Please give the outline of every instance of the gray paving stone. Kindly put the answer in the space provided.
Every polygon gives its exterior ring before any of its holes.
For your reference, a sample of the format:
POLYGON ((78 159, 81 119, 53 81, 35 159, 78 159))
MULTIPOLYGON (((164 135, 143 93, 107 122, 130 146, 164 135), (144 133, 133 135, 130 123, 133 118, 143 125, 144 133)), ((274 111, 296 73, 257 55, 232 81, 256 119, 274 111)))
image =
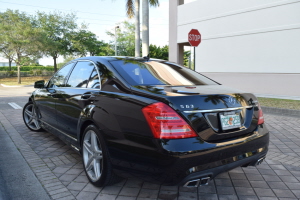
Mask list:
POLYGON ((97 187, 93 185, 90 183, 86 184, 84 185, 86 185, 83 189, 83 191, 90 192, 94 192, 98 193, 104 188, 98 187, 97 187))
POLYGON ((268 186, 269 185, 271 189, 288 189, 288 187, 282 182, 268 182, 268 186))
POLYGON ((283 182, 292 183, 299 183, 299 180, 293 176, 279 176, 279 177, 283 182))
POLYGON ((86 183, 82 183, 72 182, 66 187, 70 190, 74 190, 81 191, 86 185, 86 183))
POLYGON ((162 191, 162 190, 159 192, 158 199, 165 200, 165 199, 174 200, 178 198, 178 191, 170 191, 172 190, 168 191, 162 191))
POLYGON ((218 186, 226 186, 231 187, 232 185, 232 181, 229 179, 215 179, 215 184, 218 186))
POLYGON ((123 196, 119 196, 115 199, 118 200, 136 200, 136 197, 123 196))
POLYGON ((77 199, 88 200, 94 200, 98 194, 99 193, 89 192, 81 191, 76 197, 77 199))
POLYGON ((197 193, 185 192, 179 192, 178 200, 187 200, 194 199, 198 199, 197 193))
POLYGON ((300 189, 296 189, 296 190, 293 189, 292 191, 296 197, 300 199, 300 189))
POLYGON ((160 188, 160 185, 147 182, 144 182, 142 188, 148 189, 157 190, 160 188))
POLYGON ((145 189, 141 189, 139 193, 138 198, 148 198, 157 199, 159 191, 157 190, 145 189))
POLYGON ((199 199, 204 200, 214 200, 218 199, 218 195, 216 194, 209 194, 201 193, 200 195, 199 193, 199 197, 198 195, 199 199))
POLYGON ((104 187, 101 191, 101 194, 118 195, 122 188, 123 187, 117 186, 113 185, 115 186, 108 186, 104 187))
POLYGON ((275 192, 276 197, 281 198, 285 197, 288 198, 293 198, 296 196, 289 190, 277 189, 273 189, 274 194, 275 192))
POLYGON ((254 188, 254 190, 256 193, 258 197, 276 197, 274 193, 271 189, 258 188, 254 188))
POLYGON ((117 195, 104 194, 100 193, 95 200, 115 200, 117 197, 117 195))
POLYGON ((213 185, 207 185, 209 186, 204 186, 198 187, 198 192, 201 193, 216 193, 216 187, 213 185))
POLYGON ((218 186, 216 186, 217 190, 217 194, 226 194, 235 195, 236 193, 235 194, 235 189, 232 187, 218 186))
POLYGON ((139 193, 140 189, 141 188, 135 188, 123 187, 119 195, 124 196, 136 197, 139 193))
POLYGON ((218 195, 219 199, 220 200, 238 200, 238 197, 235 195, 218 195))
POLYGON ((254 196, 256 195, 254 191, 251 187, 235 187, 236 192, 238 196, 254 196))
POLYGON ((277 182, 281 180, 278 176, 270 175, 263 175, 264 179, 267 181, 276 181, 277 182))
POLYGON ((251 187, 250 182, 248 180, 244 180, 234 179, 232 181, 234 186, 237 187, 251 187))
POLYGON ((241 200, 259 200, 258 197, 254 196, 238 196, 238 199, 241 200))

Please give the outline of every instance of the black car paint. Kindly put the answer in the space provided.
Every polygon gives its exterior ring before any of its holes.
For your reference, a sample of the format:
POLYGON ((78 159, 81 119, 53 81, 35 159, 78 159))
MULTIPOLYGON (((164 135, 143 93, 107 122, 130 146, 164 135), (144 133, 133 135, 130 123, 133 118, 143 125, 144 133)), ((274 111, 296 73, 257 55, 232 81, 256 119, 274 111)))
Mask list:
MULTIPOLYGON (((128 176, 137 176, 149 181, 171 185, 180 183, 187 176, 193 175, 204 176, 201 172, 210 169, 209 177, 213 178, 217 175, 215 169, 223 165, 225 171, 230 169, 228 161, 235 157, 242 157, 247 153, 253 153, 253 158, 241 159, 238 165, 254 165, 256 159, 265 155, 268 149, 269 134, 264 124, 257 126, 257 107, 255 96, 219 85, 187 86, 132 86, 128 84, 109 62, 113 60, 127 58, 117 58, 111 57, 105 58, 95 57, 77 59, 76 61, 87 60, 94 63, 104 74, 101 85, 101 90, 84 88, 77 89, 64 87, 52 89, 48 88, 41 88, 35 91, 30 98, 42 114, 41 120, 43 128, 55 134, 80 152, 83 129, 93 122, 103 134, 109 150, 112 163, 117 174, 128 176), (154 139, 150 129, 141 111, 143 107, 156 102, 164 102, 178 112, 191 126, 198 133, 199 137, 193 138, 168 140, 164 139, 154 139), (223 132, 217 127, 211 127, 206 113, 187 113, 183 111, 200 110, 212 110, 246 106, 252 106, 252 108, 241 108, 247 119, 243 129, 223 132), (225 101, 230 95, 240 100, 234 105, 230 105, 225 101), (56 119, 50 116, 56 113, 56 119)), ((215 112, 217 118, 219 112, 215 112)))

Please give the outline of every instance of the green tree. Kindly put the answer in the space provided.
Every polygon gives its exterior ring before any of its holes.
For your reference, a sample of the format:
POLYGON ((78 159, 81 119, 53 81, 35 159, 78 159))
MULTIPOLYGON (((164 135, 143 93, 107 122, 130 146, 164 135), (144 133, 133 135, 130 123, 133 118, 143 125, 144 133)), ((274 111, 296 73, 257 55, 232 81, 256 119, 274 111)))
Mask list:
POLYGON ((91 56, 102 55, 108 55, 108 54, 112 55, 112 54, 108 52, 106 47, 110 46, 109 45, 103 41, 99 41, 94 33, 83 29, 76 32, 72 33, 71 40, 72 46, 72 50, 74 54, 79 56, 81 57, 89 55, 91 56))
POLYGON ((162 47, 150 44, 149 49, 150 53, 150 57, 151 57, 159 59, 168 60, 169 49, 167 45, 166 45, 162 47))
POLYGON ((0 55, 5 58, 8 59, 9 63, 9 71, 11 71, 11 64, 15 55, 15 51, 13 51, 10 47, 10 46, 6 41, 2 41, 0 44, 0 55))
POLYGON ((57 58, 60 56, 64 56, 68 55, 72 53, 71 49, 71 45, 70 38, 72 33, 77 29, 76 18, 76 14, 64 14, 60 12, 54 12, 49 14, 42 12, 37 12, 37 26, 43 30, 46 36, 44 42, 43 48, 42 48, 44 55, 52 57, 54 62, 54 67, 55 73, 57 70, 57 58))
MULTIPOLYGON (((123 21, 125 22, 119 23, 120 27, 121 28, 117 29, 116 35, 117 37, 116 43, 117 41, 117 47, 118 55, 123 56, 134 56, 135 52, 135 26, 134 24, 127 21, 123 21)), ((115 34, 114 31, 109 32, 108 30, 106 33, 113 38, 115 38, 115 34)), ((114 42, 111 42, 112 45, 114 45, 114 42)))
POLYGON ((8 50, 14 53, 12 60, 16 62, 18 69, 18 83, 21 84, 20 70, 21 66, 23 66, 41 57, 41 53, 40 51, 43 42, 44 34, 40 29, 36 27, 36 21, 30 16, 23 12, 15 11, 9 9, 0 15, 0 44, 6 44, 8 50))

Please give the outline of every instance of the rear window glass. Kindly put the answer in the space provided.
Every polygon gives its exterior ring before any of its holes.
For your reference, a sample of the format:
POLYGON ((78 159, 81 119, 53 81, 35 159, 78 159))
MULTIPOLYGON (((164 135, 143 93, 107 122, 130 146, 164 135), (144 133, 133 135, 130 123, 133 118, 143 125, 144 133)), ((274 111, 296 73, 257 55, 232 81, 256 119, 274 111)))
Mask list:
POLYGON ((120 60, 116 61, 112 61, 111 63, 120 74, 129 84, 134 85, 170 85, 174 86, 189 85, 216 85, 217 83, 207 78, 196 72, 186 68, 177 65, 172 63, 164 62, 151 61, 145 62, 133 60, 120 60))

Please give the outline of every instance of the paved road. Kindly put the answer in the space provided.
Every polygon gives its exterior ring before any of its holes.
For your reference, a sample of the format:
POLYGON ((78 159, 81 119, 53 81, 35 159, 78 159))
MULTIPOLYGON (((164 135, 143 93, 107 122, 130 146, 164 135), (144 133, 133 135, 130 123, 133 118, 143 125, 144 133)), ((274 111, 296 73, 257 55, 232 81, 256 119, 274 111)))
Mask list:
MULTIPOLYGON (((13 101, 17 102, 21 105, 25 105, 27 98, 26 96, 33 88, 0 88, 1 101, 0 108, 0 121, 4 128, 0 130, 1 136, 10 138, 14 143, 15 149, 18 149, 23 158, 23 166, 27 165, 38 180, 34 183, 30 182, 27 175, 24 179, 20 174, 16 176, 25 182, 38 187, 42 186, 51 199, 101 199, 105 200, 110 199, 176 199, 180 200, 191 199, 228 199, 232 200, 237 199, 260 199, 265 200, 269 199, 300 200, 300 117, 281 116, 266 114, 265 118, 271 134, 270 149, 266 161, 258 167, 240 168, 235 169, 220 175, 214 180, 209 182, 209 185, 197 188, 187 188, 171 186, 164 186, 148 183, 138 179, 127 179, 115 185, 102 188, 96 188, 89 183, 84 173, 80 156, 56 137, 46 132, 42 132, 36 133, 28 130, 22 120, 22 113, 21 109, 14 109, 6 103, 13 101), (14 95, 13 99, 10 95, 14 95)), ((15 190, 20 189, 10 183, 6 183, 0 190, 0 193, 8 189, 15 190)), ((17 169, 11 168, 12 172, 6 172, 14 174, 17 169)), ((12 155, 13 158, 20 159, 12 155)), ((29 190, 34 191, 38 192, 38 190, 29 190)), ((6 197, 2 195, 2 199, 6 197)))

